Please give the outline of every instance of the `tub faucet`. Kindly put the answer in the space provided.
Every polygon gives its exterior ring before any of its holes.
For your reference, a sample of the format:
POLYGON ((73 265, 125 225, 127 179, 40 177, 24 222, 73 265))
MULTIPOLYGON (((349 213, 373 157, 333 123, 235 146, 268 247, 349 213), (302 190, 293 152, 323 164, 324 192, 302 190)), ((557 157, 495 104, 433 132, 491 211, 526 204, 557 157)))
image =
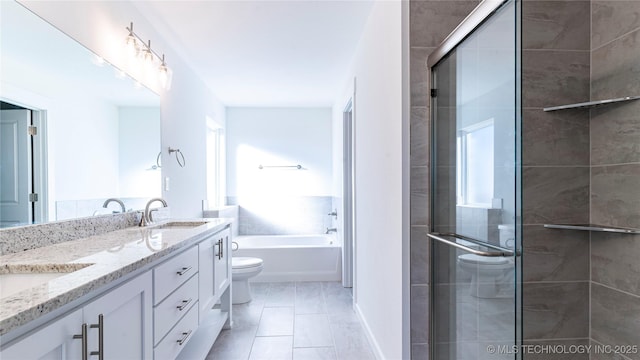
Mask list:
POLYGON ((325 234, 329 234, 333 232, 333 233, 337 233, 337 228, 327 228, 325 234))
POLYGON ((165 207, 169 207, 167 203, 164 199, 160 198, 152 198, 147 204, 145 208, 145 210, 140 221, 139 226, 145 226, 152 223, 153 221, 151 213, 151 211, 155 211, 150 209, 151 204, 157 201, 161 202, 164 208, 165 207))
POLYGON ((122 213, 125 213, 126 211, 125 204, 120 199, 114 198, 109 198, 107 199, 106 199, 103 205, 103 208, 107 208, 109 204, 109 203, 114 202, 118 203, 121 207, 122 211, 122 213))

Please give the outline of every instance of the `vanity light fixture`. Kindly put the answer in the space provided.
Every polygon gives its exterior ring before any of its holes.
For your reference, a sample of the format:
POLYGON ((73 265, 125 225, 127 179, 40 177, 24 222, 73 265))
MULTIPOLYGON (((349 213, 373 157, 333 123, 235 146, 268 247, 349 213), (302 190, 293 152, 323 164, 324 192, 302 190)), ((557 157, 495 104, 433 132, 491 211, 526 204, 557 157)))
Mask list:
POLYGON ((149 40, 145 43, 133 30, 133 22, 131 22, 129 27, 125 27, 129 33, 125 39, 125 43, 129 56, 133 59, 141 59, 142 66, 146 67, 145 71, 154 72, 154 67, 157 71, 157 75, 156 77, 160 83, 160 85, 163 89, 168 90, 171 84, 172 72, 166 63, 164 54, 161 56, 151 49, 151 40, 149 40))

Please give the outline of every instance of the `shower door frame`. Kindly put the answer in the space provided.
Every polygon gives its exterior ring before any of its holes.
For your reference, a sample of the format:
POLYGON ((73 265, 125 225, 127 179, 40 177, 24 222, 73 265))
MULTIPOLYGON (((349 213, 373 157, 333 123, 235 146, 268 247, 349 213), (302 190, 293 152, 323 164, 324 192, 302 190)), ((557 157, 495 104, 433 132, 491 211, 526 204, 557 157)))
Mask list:
MULTIPOLYGON (((515 196, 515 225, 516 245, 514 250, 515 268, 516 269, 514 307, 515 314, 514 333, 515 347, 522 349, 523 342, 522 293, 522 244, 523 240, 522 229, 522 92, 522 0, 483 0, 445 39, 427 58, 427 63, 431 88, 430 107, 431 111, 430 118, 432 123, 431 136, 436 136, 434 131, 436 111, 433 91, 437 79, 433 69, 436 65, 468 37, 504 5, 511 1, 515 4, 515 11, 517 18, 515 22, 515 38, 516 44, 515 63, 515 84, 516 96, 514 100, 516 115, 515 133, 516 141, 515 168, 519 171, 515 171, 515 189, 517 196, 515 196)), ((431 297, 429 306, 430 310, 430 357, 435 359, 436 349, 434 330, 436 303, 431 297)), ((431 171, 429 188, 431 192, 430 201, 430 232, 434 232, 434 188, 436 172, 431 171)), ((432 259, 430 259, 431 273, 431 285, 435 286, 435 273, 432 259)), ((523 356, 521 351, 517 350, 513 354, 515 360, 521 360, 523 356)), ((430 253, 433 257, 435 241, 432 236, 430 253)), ((434 159, 435 151, 432 144, 430 148, 430 158, 434 159)), ((433 298, 434 294, 433 288, 430 292, 433 298)), ((436 163, 432 160, 432 164, 436 163)))

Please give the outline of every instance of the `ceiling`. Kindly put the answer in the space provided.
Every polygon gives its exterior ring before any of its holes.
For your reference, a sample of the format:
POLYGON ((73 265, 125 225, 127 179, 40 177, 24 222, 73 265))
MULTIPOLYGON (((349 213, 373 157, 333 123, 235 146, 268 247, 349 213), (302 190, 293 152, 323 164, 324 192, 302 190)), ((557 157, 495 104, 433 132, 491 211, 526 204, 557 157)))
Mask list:
POLYGON ((354 53, 372 6, 373 1, 320 0, 260 1, 136 1, 136 6, 152 23, 161 36, 169 43, 207 84, 218 98, 227 106, 331 106, 348 81, 347 77, 354 53))

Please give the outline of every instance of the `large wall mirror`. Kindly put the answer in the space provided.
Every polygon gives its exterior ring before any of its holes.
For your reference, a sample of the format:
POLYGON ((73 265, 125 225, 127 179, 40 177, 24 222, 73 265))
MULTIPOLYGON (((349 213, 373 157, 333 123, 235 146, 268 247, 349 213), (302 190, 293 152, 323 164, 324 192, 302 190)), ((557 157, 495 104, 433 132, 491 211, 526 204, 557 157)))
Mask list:
POLYGON ((160 146, 160 97, 103 61, 81 45, 14 1, 0 1, 0 19, 0 121, 0 226, 4 227, 90 216, 120 211, 120 207, 116 202, 103 209, 105 199, 116 197, 124 201, 126 209, 140 209, 149 198, 161 195, 160 146))

